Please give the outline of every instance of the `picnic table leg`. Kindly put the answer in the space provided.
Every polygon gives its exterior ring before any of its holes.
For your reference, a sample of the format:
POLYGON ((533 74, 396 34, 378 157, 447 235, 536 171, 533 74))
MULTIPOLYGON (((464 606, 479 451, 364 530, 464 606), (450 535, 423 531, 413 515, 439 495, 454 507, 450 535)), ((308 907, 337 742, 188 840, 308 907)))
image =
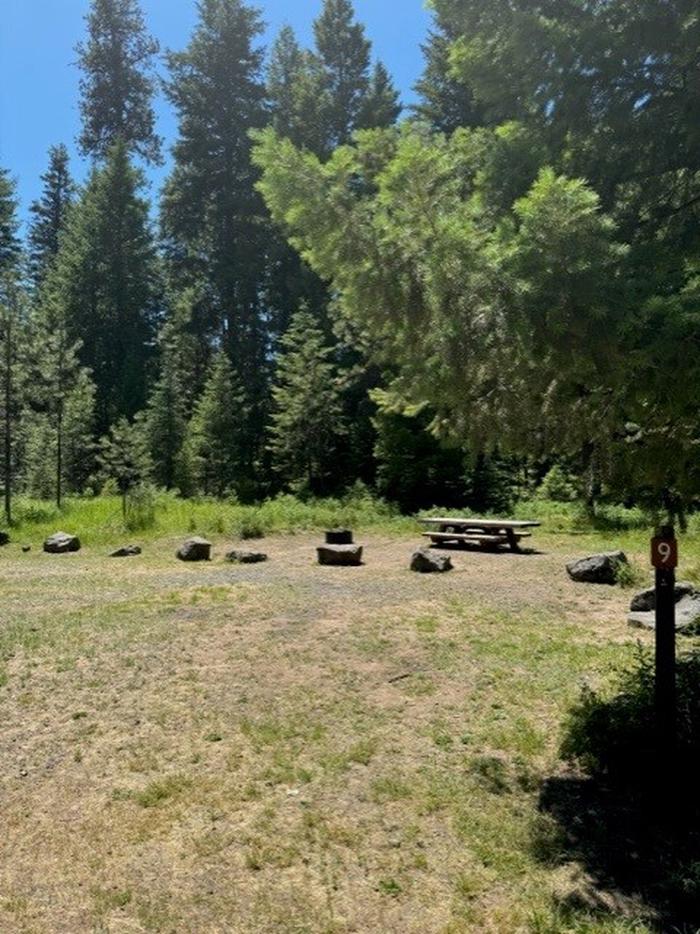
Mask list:
POLYGON ((506 534, 507 540, 512 552, 516 553, 520 553, 521 549, 520 548, 519 539, 512 528, 506 529, 506 534))

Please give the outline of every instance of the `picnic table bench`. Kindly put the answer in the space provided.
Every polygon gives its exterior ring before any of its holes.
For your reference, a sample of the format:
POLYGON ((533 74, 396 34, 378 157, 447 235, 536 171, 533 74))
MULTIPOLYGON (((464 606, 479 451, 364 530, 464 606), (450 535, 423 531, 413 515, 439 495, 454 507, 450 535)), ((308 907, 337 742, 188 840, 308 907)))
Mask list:
POLYGON ((520 541, 533 535, 529 530, 540 526, 541 522, 531 521, 450 517, 446 518, 429 518, 419 520, 431 529, 422 535, 431 539, 434 544, 475 544, 481 547, 495 547, 508 546, 514 551, 519 551, 520 541))

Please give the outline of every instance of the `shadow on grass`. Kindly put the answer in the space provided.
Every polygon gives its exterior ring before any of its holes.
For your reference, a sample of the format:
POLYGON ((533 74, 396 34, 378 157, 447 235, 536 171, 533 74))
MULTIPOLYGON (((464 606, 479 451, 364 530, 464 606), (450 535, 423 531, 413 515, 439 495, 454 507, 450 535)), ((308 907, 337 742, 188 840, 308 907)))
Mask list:
MULTIPOLYGON (((555 860, 562 863, 576 860, 586 869, 600 898, 600 911, 618 896, 651 912, 656 919, 653 927, 663 933, 700 931, 700 652, 681 659, 678 675, 679 703, 678 743, 674 755, 662 754, 655 741, 653 702, 654 688, 652 661, 642 653, 635 669, 620 676, 616 690, 604 696, 587 689, 568 717, 562 748, 563 757, 576 767, 576 773, 546 779, 540 794, 540 809, 552 817, 560 831, 555 860)), ((551 842, 534 840, 536 851, 552 862, 551 842)))

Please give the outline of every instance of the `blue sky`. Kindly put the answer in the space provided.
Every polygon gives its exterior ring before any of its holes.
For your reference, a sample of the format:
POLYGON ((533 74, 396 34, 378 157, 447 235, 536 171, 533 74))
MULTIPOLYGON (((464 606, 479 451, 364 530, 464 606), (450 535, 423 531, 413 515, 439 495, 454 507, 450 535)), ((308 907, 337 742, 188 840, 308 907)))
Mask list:
MULTIPOLYGON (((90 0, 4 0, 0 41, 0 165, 9 168, 17 181, 23 219, 29 204, 40 190, 40 174, 45 170, 49 145, 64 141, 72 150, 74 175, 82 178, 85 168, 77 157, 74 140, 79 130, 78 97, 78 71, 74 66, 74 45, 84 36, 84 16, 90 0)), ((421 0, 354 0, 358 17, 366 26, 376 56, 385 61, 406 101, 413 100, 412 87, 423 68, 420 48, 431 19, 421 0)), ((185 45, 195 21, 195 0, 141 0, 148 26, 163 48, 179 49, 185 45)), ((322 0, 258 0, 265 21, 268 25, 268 42, 285 22, 291 24, 305 43, 311 40, 311 26, 322 0)), ((160 99, 157 104, 160 134, 171 142, 177 126, 166 104, 160 99)), ((152 175, 154 187, 160 183, 161 172, 152 175)))

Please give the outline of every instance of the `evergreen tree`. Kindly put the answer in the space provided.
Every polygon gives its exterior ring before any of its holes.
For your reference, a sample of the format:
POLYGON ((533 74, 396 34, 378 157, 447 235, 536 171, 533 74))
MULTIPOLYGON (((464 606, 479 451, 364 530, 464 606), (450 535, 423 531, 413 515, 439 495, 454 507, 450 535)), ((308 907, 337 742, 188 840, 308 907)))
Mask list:
POLYGON ((127 152, 135 154, 150 162, 159 163, 161 142, 155 131, 156 122, 152 102, 155 86, 152 70, 153 59, 159 49, 158 44, 148 35, 138 0, 91 0, 91 8, 86 18, 88 30, 87 40, 76 47, 82 72, 80 107, 83 127, 79 142, 84 155, 102 159, 107 157, 115 143, 123 144, 127 152))
POLYGON ((309 108, 304 108, 305 98, 303 84, 308 67, 307 62, 307 54, 300 46, 293 29, 286 25, 280 32, 272 47, 266 73, 267 95, 272 105, 272 124, 279 135, 290 139, 298 145, 303 145, 308 135, 313 135, 313 130, 304 123, 304 118, 309 116, 309 108))
POLYGON ((30 449, 24 471, 29 483, 46 491, 47 478, 51 476, 51 493, 60 509, 65 489, 81 489, 90 473, 93 449, 94 407, 95 390, 89 373, 79 362, 80 343, 71 341, 62 315, 54 316, 51 309, 40 306, 34 316, 31 340, 33 347, 31 366, 31 401, 33 410, 28 431, 30 449))
POLYGON ((21 245, 17 234, 18 228, 16 213, 17 203, 14 184, 6 170, 0 168, 0 466, 3 481, 5 518, 9 525, 12 521, 12 506, 13 484, 17 468, 17 430, 22 411, 24 332, 26 316, 23 296, 19 285, 21 257, 21 245))
POLYGON ((126 514, 127 497, 130 491, 139 486, 146 484, 151 480, 153 467, 142 422, 138 418, 132 422, 124 418, 120 418, 100 441, 98 456, 99 478, 104 485, 114 484, 122 497, 124 513, 126 514))
POLYGON ((179 116, 179 137, 174 147, 175 167, 164 189, 161 219, 170 280, 174 291, 206 284, 195 319, 200 340, 214 346, 221 344, 232 361, 236 377, 246 394, 248 470, 251 474, 262 439, 260 427, 266 406, 269 350, 266 258, 270 236, 261 200, 255 188, 258 176, 250 160, 250 130, 266 124, 265 89, 261 79, 262 51, 255 45, 262 28, 257 12, 239 0, 203 0, 199 5, 199 20, 187 49, 168 56, 171 78, 166 91, 179 116))
POLYGON ((243 451, 246 417, 244 395, 237 380, 235 372, 226 353, 220 349, 213 359, 203 393, 197 404, 189 427, 187 443, 187 453, 197 488, 206 495, 221 496, 245 489, 246 474, 245 470, 247 466, 243 451))
POLYGON ((484 121, 484 113, 467 84, 459 81, 454 76, 450 60, 450 55, 454 39, 449 33, 447 26, 438 21, 437 27, 430 33, 428 42, 422 46, 425 62, 425 69, 415 88, 419 95, 421 101, 412 108, 418 118, 427 122, 436 130, 450 134, 460 127, 469 127, 481 125, 484 121))
POLYGON ((50 265, 58 253, 60 236, 66 225, 68 212, 74 196, 75 188, 69 170, 69 158, 67 149, 63 144, 49 148, 49 166, 47 172, 42 175, 43 188, 41 197, 32 203, 30 211, 33 216, 29 232, 29 272, 35 288, 40 286, 50 265))
POLYGON ((19 264, 21 256, 21 244, 18 235, 18 223, 16 215, 17 203, 15 192, 15 186, 7 169, 0 169, 0 277, 6 280, 17 274, 19 264))
POLYGON ((12 505, 15 479, 18 472, 18 450, 19 434, 24 404, 25 386, 26 312, 24 299, 11 270, 7 270, 0 280, 0 469, 2 473, 5 520, 9 525, 13 522, 12 505))
POLYGON ((103 434, 119 416, 132 417, 145 406, 147 363, 152 353, 158 314, 159 270, 152 239, 147 202, 139 196, 142 175, 130 164, 125 144, 117 143, 109 153, 103 167, 94 169, 81 198, 72 209, 56 260, 46 279, 44 301, 53 305, 65 324, 69 342, 80 342, 80 362, 92 372, 96 387, 96 430, 103 434))
POLYGON ((331 358, 333 353, 315 319, 305 307, 294 315, 289 331, 282 340, 282 354, 278 361, 273 390, 274 406, 270 426, 270 447, 274 468, 286 485, 295 490, 315 494, 326 493, 345 478, 338 474, 336 454, 340 441, 346 430, 335 368, 331 358))

